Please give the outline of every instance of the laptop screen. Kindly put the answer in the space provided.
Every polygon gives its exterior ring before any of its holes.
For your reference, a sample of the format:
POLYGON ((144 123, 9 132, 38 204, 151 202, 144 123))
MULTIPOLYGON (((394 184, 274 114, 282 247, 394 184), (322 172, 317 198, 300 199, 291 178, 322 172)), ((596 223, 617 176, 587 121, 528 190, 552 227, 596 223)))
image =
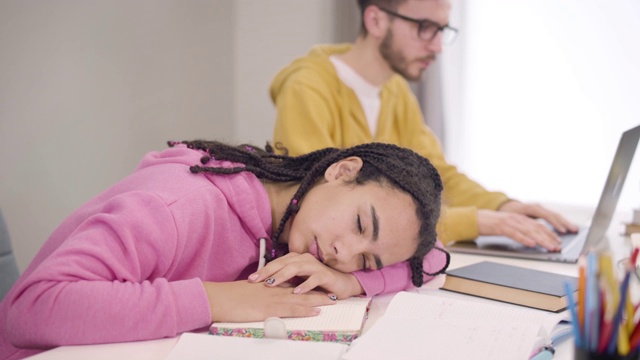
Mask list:
POLYGON ((585 249, 591 248, 601 239, 605 236, 616 208, 619 198, 640 138, 640 125, 624 132, 621 138, 598 205, 594 214, 586 242, 585 249))

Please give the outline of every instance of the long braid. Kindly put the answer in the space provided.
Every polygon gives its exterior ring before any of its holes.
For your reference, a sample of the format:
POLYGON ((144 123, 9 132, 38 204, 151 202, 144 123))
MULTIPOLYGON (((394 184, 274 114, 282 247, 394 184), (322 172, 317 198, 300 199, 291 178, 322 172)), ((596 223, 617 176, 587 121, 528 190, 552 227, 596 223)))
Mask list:
MULTIPOLYGON (((436 226, 440 213, 441 192, 443 188, 439 173, 427 159, 408 149, 389 144, 375 143, 363 144, 346 149, 328 148, 295 157, 275 154, 273 148, 268 143, 264 150, 248 144, 233 146, 213 141, 194 140, 180 142, 190 148, 201 150, 206 153, 201 159, 202 165, 194 165, 189 169, 194 173, 234 174, 246 171, 253 173, 257 178, 275 182, 299 182, 300 186, 289 203, 272 238, 275 248, 282 249, 283 245, 279 243, 279 239, 288 221, 298 210, 304 196, 332 164, 347 157, 356 156, 363 160, 363 165, 354 182, 361 185, 370 182, 387 183, 411 195, 416 206, 416 214, 420 224, 418 236, 418 246, 412 257, 408 259, 412 274, 412 283, 416 286, 421 286, 423 282, 423 258, 436 245, 436 226), (205 166, 211 158, 238 163, 236 167, 217 167, 205 166)), ((169 146, 175 146, 178 142, 168 142, 169 146)), ((275 149, 282 150, 278 143, 275 149)))

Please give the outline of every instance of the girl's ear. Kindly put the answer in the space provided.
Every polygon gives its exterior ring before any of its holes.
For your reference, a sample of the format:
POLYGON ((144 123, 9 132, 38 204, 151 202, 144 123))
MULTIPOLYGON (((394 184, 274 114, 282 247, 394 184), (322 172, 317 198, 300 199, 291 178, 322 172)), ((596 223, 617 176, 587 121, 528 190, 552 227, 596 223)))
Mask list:
POLYGON ((325 179, 329 182, 341 179, 346 182, 350 182, 356 178, 358 173, 363 165, 363 160, 359 157, 353 156, 337 161, 339 162, 334 163, 327 168, 325 172, 325 179))

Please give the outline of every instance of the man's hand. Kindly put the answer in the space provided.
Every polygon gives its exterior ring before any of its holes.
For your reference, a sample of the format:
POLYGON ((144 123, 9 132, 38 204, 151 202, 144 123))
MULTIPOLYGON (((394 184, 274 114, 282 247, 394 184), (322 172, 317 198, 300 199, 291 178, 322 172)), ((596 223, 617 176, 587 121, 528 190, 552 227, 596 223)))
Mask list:
POLYGON ((341 272, 331 268, 321 262, 310 254, 290 253, 282 257, 274 260, 267 264, 264 268, 249 276, 249 282, 260 282, 264 281, 265 285, 273 287, 284 283, 295 277, 302 277, 306 279, 296 287, 293 291, 296 294, 303 294, 319 287, 341 299, 362 294, 364 291, 361 286, 356 277, 351 274, 341 272))
POLYGON ((550 251, 559 251, 561 250, 559 237, 545 225, 533 219, 543 219, 553 226, 560 233, 574 233, 578 231, 578 227, 559 214, 536 204, 527 204, 516 201, 508 201, 499 208, 498 211, 484 210, 478 210, 478 229, 480 235, 503 235, 511 238, 524 245, 532 247, 537 245, 541 246, 550 251))

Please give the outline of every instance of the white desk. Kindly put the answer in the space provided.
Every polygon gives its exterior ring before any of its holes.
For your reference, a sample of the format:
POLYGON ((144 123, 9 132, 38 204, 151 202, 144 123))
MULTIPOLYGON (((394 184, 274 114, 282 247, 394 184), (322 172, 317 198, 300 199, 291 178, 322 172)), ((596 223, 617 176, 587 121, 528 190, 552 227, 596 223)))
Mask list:
MULTIPOLYGON (((103 360, 120 359, 158 360, 164 359, 178 341, 179 337, 165 339, 126 343, 77 346, 65 346, 47 351, 29 358, 33 360, 65 360, 86 359, 103 360)), ((452 253, 450 267, 452 269, 489 259, 497 262, 568 275, 577 276, 577 266, 574 264, 554 263, 542 261, 527 260, 452 253)), ((621 236, 622 230, 622 223, 631 219, 631 212, 618 212, 612 221, 608 234, 610 246, 616 261, 627 255, 630 244, 629 239, 621 236)), ((365 324, 364 329, 364 334, 385 311, 394 294, 389 294, 374 297, 370 309, 369 318, 365 324)), ((578 224, 584 224, 588 222, 591 211, 583 208, 549 205, 549 207, 562 213, 578 224)), ((569 339, 558 345, 554 360, 566 360, 573 359, 573 341, 569 339)), ((516 306, 464 295, 448 293, 471 301, 488 302, 505 306, 516 306)))

